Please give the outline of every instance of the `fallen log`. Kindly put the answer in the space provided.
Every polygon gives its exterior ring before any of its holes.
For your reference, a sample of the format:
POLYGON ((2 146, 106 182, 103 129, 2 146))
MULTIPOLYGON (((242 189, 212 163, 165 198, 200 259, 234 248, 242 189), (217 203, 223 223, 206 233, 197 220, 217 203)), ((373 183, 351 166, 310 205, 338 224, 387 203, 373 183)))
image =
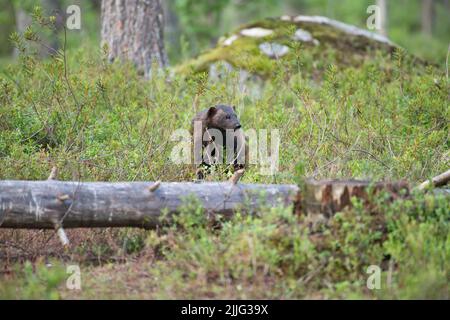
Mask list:
POLYGON ((292 206, 295 213, 314 214, 319 213, 329 217, 351 205, 351 198, 356 197, 369 204, 371 194, 384 190, 388 192, 392 200, 409 194, 409 185, 405 182, 377 182, 350 180, 306 180, 304 190, 300 191, 296 185, 279 185, 245 184, 237 183, 244 170, 239 170, 229 182, 118 182, 114 183, 100 182, 66 182, 56 180, 56 169, 46 181, 0 181, 0 228, 16 228, 55 229, 64 244, 68 242, 63 228, 96 227, 132 227, 153 228, 162 224, 161 217, 165 214, 170 215, 178 213, 181 207, 193 198, 197 198, 207 213, 218 214, 228 217, 240 209, 248 213, 258 212, 261 205, 272 207, 277 206, 292 206))
POLYGON ((295 185, 238 184, 227 182, 205 182, 201 183, 187 182, 120 182, 116 183, 96 182, 67 182, 50 179, 45 181, 0 181, 0 228, 18 228, 55 229, 63 233, 62 227, 67 228, 92 227, 135 227, 152 228, 161 224, 162 213, 172 214, 177 213, 190 197, 194 197, 199 200, 206 212, 228 216, 244 206, 256 210, 262 203, 266 206, 291 206, 296 200, 300 189, 295 185))

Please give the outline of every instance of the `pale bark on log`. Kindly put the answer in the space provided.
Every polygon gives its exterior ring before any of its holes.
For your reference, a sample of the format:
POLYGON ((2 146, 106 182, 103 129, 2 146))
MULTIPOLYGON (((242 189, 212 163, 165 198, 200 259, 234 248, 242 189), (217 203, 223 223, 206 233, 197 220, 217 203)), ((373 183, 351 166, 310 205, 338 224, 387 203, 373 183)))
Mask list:
POLYGON ((114 183, 98 182, 66 182, 50 180, 46 181, 0 181, 0 228, 20 228, 53 229, 61 226, 65 228, 88 227, 138 227, 151 228, 160 225, 162 213, 174 214, 178 212, 191 195, 199 200, 206 212, 213 214, 221 214, 228 217, 241 207, 248 211, 257 210, 261 204, 271 207, 279 205, 288 206, 292 205, 298 193, 298 187, 294 185, 278 185, 234 184, 223 182, 194 183, 190 182, 162 182, 154 189, 155 183, 147 182, 114 183))

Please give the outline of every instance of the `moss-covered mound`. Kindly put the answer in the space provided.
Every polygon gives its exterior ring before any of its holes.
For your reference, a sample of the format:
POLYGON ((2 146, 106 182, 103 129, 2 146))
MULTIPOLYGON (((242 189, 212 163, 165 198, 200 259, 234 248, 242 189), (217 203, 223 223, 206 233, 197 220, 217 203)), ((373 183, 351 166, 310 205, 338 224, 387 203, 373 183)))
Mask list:
POLYGON ((359 66, 365 60, 380 54, 389 58, 397 46, 383 36, 334 20, 317 16, 284 16, 279 18, 270 18, 242 26, 233 32, 219 39, 217 46, 205 52, 196 58, 176 67, 176 72, 187 75, 200 72, 209 72, 212 65, 218 62, 225 62, 236 68, 267 78, 275 74, 277 69, 282 65, 296 71, 321 71, 331 64, 342 66, 359 66))

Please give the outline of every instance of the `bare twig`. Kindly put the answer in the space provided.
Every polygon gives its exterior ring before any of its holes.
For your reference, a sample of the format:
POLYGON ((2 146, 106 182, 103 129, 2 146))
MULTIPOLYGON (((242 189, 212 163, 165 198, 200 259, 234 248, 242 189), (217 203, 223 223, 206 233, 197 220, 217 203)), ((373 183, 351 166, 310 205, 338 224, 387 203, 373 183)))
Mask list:
POLYGON ((60 240, 62 245, 65 247, 67 247, 70 243, 70 242, 62 226, 59 226, 56 228, 57 234, 60 240))
MULTIPOLYGON (((68 238, 63 228, 62 229, 62 224, 58 223, 55 223, 55 226, 56 232, 61 243, 64 247, 67 247, 70 243, 68 238)), ((53 166, 50 174, 47 180, 56 180, 58 171, 56 166, 53 166)), ((64 195, 58 196, 58 200, 63 202, 66 200, 70 199, 70 195, 65 194, 64 195)))
POLYGON ((50 174, 47 180, 56 180, 57 178, 58 171, 56 166, 53 166, 50 174))
POLYGON ((230 179, 230 180, 228 181, 234 185, 236 185, 240 178, 241 178, 245 171, 245 169, 239 169, 241 170, 237 170, 230 179))
POLYGON ((450 180, 450 170, 447 170, 447 171, 439 175, 434 177, 430 180, 425 181, 418 186, 417 189, 420 190, 424 190, 428 188, 431 185, 435 187, 443 186, 443 185, 447 184, 450 180))
POLYGON ((152 192, 156 191, 159 187, 161 183, 161 181, 157 181, 151 185, 148 189, 151 193, 152 192))

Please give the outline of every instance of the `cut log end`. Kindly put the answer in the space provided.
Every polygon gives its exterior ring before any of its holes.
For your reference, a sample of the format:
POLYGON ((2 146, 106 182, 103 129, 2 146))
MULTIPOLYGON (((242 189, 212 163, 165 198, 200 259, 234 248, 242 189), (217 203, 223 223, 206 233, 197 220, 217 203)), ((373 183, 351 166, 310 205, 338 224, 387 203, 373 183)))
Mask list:
POLYGON ((369 189, 373 193, 383 190, 389 193, 392 199, 400 197, 409 193, 409 189, 408 185, 405 181, 393 182, 386 182, 372 183, 368 181, 346 180, 341 181, 333 180, 308 180, 306 184, 306 188, 303 200, 303 208, 309 213, 322 213, 329 217, 345 208, 352 205, 351 199, 354 197, 361 199, 366 202, 369 200, 369 189))

